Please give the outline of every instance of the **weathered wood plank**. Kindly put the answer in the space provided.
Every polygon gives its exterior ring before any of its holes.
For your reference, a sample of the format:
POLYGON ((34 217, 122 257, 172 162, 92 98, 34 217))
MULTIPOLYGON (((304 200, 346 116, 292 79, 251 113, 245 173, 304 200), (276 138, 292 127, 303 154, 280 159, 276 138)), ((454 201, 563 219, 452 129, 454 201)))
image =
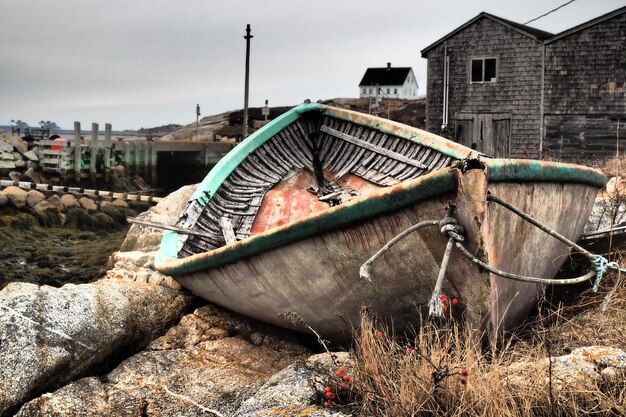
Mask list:
POLYGON ((330 134, 343 140, 373 151, 380 154, 420 168, 426 168, 426 166, 420 162, 411 159, 394 151, 391 151, 385 148, 377 146, 358 138, 324 126, 320 128, 325 132, 330 134))

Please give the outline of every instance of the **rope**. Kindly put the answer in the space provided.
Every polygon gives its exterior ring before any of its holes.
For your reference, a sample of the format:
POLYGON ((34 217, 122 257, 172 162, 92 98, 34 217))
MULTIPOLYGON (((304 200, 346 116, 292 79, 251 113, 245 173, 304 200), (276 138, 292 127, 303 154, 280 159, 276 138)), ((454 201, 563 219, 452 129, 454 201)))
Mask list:
POLYGON ((444 317, 443 306, 443 302, 441 299, 441 290, 448 264, 449 259, 453 248, 455 239, 451 237, 448 240, 442 261, 433 293, 428 303, 429 309, 429 316, 444 317))
MULTIPOLYGON (((607 269, 617 270, 619 273, 626 272, 626 269, 621 269, 616 262, 610 262, 605 258, 599 255, 594 254, 545 225, 511 204, 500 199, 491 194, 487 194, 487 200, 503 206, 516 214, 522 218, 563 243, 582 254, 590 260, 595 270, 596 280, 594 281, 593 290, 595 293, 599 288, 600 282, 607 269)), ((553 285, 560 285, 558 284, 550 284, 553 285)))
POLYGON ((551 285, 568 285, 577 284, 591 279, 596 273, 595 271, 591 271, 584 275, 576 278, 558 279, 539 278, 520 275, 506 272, 490 266, 474 256, 461 244, 457 242, 456 247, 460 250, 462 254, 475 263, 489 272, 499 276, 519 281, 551 285))
POLYGON ((419 223, 408 228, 393 238, 385 245, 364 263, 362 265, 360 268, 360 277, 367 280, 367 281, 371 281, 370 274, 370 268, 374 261, 376 261, 382 254, 388 250, 400 240, 409 234, 424 227, 431 226, 435 226, 439 225, 439 221, 435 220, 427 220, 419 223))
POLYGON ((621 275, 622 269, 618 267, 617 272, 618 270, 618 276, 614 285, 603 301, 600 308, 600 314, 603 315, 606 311, 610 302, 618 288, 621 280, 621 275))

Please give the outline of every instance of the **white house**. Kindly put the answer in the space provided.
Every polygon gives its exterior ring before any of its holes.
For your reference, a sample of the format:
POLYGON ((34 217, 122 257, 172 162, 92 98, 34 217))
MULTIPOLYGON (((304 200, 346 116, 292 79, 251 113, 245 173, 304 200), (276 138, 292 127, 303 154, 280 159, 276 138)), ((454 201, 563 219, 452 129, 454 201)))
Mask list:
POLYGON ((387 67, 377 68, 368 68, 359 84, 360 98, 376 97, 381 98, 417 99, 418 93, 418 85, 411 67, 391 67, 391 63, 387 63, 387 67))

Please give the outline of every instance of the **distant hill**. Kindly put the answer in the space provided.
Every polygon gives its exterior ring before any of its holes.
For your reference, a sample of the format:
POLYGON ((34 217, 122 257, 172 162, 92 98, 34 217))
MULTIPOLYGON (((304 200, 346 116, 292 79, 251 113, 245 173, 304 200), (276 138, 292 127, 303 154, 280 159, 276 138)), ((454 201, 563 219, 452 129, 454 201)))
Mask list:
MULTIPOLYGON (((234 140, 242 134, 243 126, 243 109, 203 117, 198 124, 198 134, 196 139, 196 123, 178 127, 162 136, 159 140, 196 140, 201 141, 224 140, 234 140)), ((383 99, 379 105, 379 116, 405 124, 423 129, 425 125, 425 99, 417 100, 399 100, 383 99)), ((324 104, 361 112, 368 113, 370 106, 370 99, 337 98, 321 101, 324 104)), ((253 132, 265 124, 261 106, 249 108, 249 133, 253 132)), ((270 107, 269 121, 289 110, 294 106, 286 106, 282 107, 270 107)), ((153 137, 160 137, 156 133, 160 128, 134 130, 146 135, 150 131, 154 132, 153 137)), ((175 127, 179 125, 167 125, 167 127, 175 127)))

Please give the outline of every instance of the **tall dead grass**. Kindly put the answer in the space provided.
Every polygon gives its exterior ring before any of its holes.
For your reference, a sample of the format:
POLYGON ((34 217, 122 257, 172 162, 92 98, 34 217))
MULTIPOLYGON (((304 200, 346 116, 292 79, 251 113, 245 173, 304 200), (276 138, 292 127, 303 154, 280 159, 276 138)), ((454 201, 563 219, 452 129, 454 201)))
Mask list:
POLYGON ((354 388, 362 399, 363 415, 396 417, 405 416, 445 416, 458 417, 481 416, 487 417, 570 416, 623 416, 626 411, 626 373, 616 382, 592 381, 580 389, 551 377, 550 365, 543 360, 548 354, 550 343, 547 337, 535 338, 534 343, 518 344, 511 343, 497 350, 484 351, 476 341, 480 338, 469 330, 463 331, 453 322, 441 328, 426 326, 412 339, 399 339, 376 326, 374 321, 364 316, 356 350, 356 365, 354 371, 354 388))

